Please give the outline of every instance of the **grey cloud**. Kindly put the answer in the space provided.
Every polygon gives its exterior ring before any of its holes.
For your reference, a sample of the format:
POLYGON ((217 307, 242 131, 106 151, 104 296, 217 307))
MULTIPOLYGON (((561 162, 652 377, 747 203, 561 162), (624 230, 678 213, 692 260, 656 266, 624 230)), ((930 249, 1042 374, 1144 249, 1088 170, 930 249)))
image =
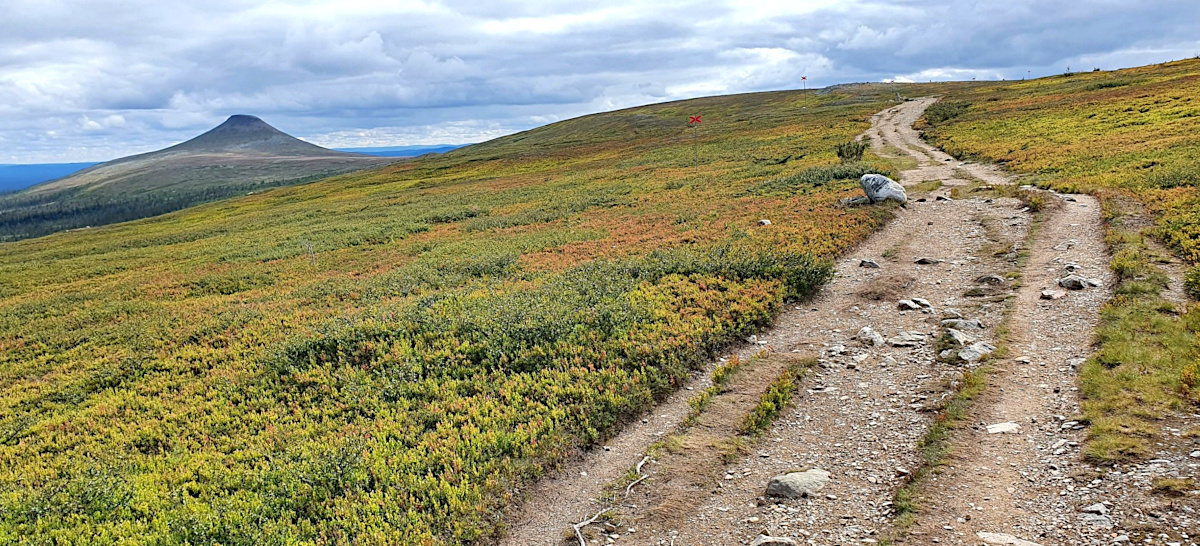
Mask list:
POLYGON ((1191 25, 1200 18, 1200 4, 1172 0, 1080 2, 860 0, 807 8, 806 3, 612 2, 597 5, 568 1, 403 0, 387 3, 323 0, 257 4, 225 0, 180 4, 149 0, 15 0, 7 3, 0 44, 0 162, 68 161, 102 159, 158 148, 195 135, 234 113, 253 113, 288 131, 318 143, 341 146, 475 141, 588 112, 699 95, 796 87, 801 74, 819 86, 847 81, 960 77, 1022 77, 1028 69, 1039 75, 1059 70, 1067 63, 1092 63, 1103 68, 1162 61, 1199 46, 1191 25))

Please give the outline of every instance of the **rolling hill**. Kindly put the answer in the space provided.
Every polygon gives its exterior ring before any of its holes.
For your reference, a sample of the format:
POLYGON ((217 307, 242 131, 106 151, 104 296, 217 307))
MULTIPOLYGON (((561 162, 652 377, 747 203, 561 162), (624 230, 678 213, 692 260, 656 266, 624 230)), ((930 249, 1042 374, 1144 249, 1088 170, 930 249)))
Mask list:
POLYGON ((0 245, 0 468, 0 542, 78 541, 103 535, 116 542, 213 544, 316 543, 457 544, 487 542, 519 489, 580 447, 594 443, 677 388, 681 380, 718 350, 767 324, 786 298, 803 298, 829 278, 828 259, 857 244, 891 215, 891 208, 839 208, 838 199, 857 192, 856 177, 865 170, 888 170, 887 163, 840 165, 832 147, 863 131, 891 93, 885 86, 862 86, 823 94, 795 91, 706 98, 630 109, 569 120, 439 155, 203 205, 153 218, 0 245), (699 112, 706 120, 698 130, 686 123, 699 112))
POLYGON ((36 185, 0 199, 0 241, 35 237, 67 229, 108 224, 162 214, 197 204, 271 187, 307 182, 333 175, 388 164, 394 160, 326 149, 294 138, 253 116, 235 115, 217 127, 186 142, 161 150, 119 159, 93 166, 66 177, 36 185))

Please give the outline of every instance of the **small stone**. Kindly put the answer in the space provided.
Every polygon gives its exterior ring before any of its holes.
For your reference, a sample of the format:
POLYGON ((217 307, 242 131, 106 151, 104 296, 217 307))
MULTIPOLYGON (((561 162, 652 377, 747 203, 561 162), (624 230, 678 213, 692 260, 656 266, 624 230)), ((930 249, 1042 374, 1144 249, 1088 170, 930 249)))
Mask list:
POLYGON ((1081 518, 1083 523, 1088 525, 1107 528, 1112 527, 1112 521, 1108 516, 1095 514, 1082 514, 1081 518))
POLYGON ((894 347, 909 347, 921 344, 925 338, 925 334, 921 332, 911 331, 901 331, 894 337, 888 340, 888 344, 894 347))
POLYGON ((883 337, 869 326, 860 329, 856 335, 856 339, 867 345, 877 347, 883 345, 885 342, 883 337))
POLYGON ((1040 299, 1051 300, 1057 300, 1062 298, 1066 296, 1066 292, 1061 290, 1048 289, 1042 291, 1040 295, 1040 299))
POLYGON ((896 467, 895 469, 895 473, 899 476, 904 476, 909 475, 910 471, 902 467, 896 467))
POLYGON ((1200 450, 1198 450, 1190 453, 1190 457, 1195 458, 1200 458, 1200 450))
POLYGON ((914 302, 910 300, 900 300, 898 303, 898 308, 902 310, 917 310, 921 309, 921 306, 914 302))
POLYGON ((953 328, 947 328, 946 331, 947 337, 957 346, 961 347, 969 345, 975 342, 973 338, 961 331, 953 328))
POLYGON ((772 222, 768 219, 761 219, 757 222, 759 226, 768 226, 772 224, 772 222))
POLYGON ((959 357, 968 362, 973 362, 981 359, 985 356, 995 351, 995 347, 989 344, 982 342, 977 342, 965 348, 959 352, 959 357))
POLYGON ((932 304, 927 300, 923 298, 911 298, 912 302, 924 308, 932 308, 932 304))
POLYGON ((1100 286, 1100 282, 1095 280, 1086 278, 1078 275, 1069 275, 1058 280, 1058 284, 1062 287, 1071 290, 1082 290, 1089 287, 1095 287, 1100 286))
POLYGON ((943 327, 952 328, 959 330, 981 330, 985 327, 979 319, 968 320, 957 318, 953 318, 951 319, 945 319, 940 322, 943 327))
POLYGON ((802 472, 794 472, 773 477, 768 484, 765 496, 772 497, 799 498, 809 496, 824 487, 829 481, 830 473, 818 468, 802 472))
POLYGON ((794 539, 785 537, 777 537, 769 536, 764 534, 756 538, 749 546, 799 546, 797 542, 794 539))
POLYGON ((1011 422, 1006 422, 986 426, 988 434, 1012 433, 1017 433, 1020 431, 1020 427, 1017 423, 1011 422))
POLYGON ((1079 510, 1083 513, 1088 513, 1102 515, 1106 515, 1109 511, 1108 507, 1101 503, 1097 503, 1082 508, 1079 510))
POLYGON ((869 259, 861 259, 858 267, 879 269, 881 267, 875 260, 869 259))
POLYGON ((937 201, 951 201, 954 200, 946 196, 941 195, 937 195, 935 199, 937 201))
POLYGON ((1004 278, 1000 276, 996 275, 986 275, 976 279, 976 283, 983 284, 994 285, 998 285, 1003 284, 1006 282, 1004 278))
POLYGON ((987 544, 1017 546, 1040 546, 1039 544, 1021 539, 1011 535, 999 533, 977 532, 977 537, 987 544))
POLYGON ((930 265, 937 264, 941 262, 941 260, 935 258, 927 257, 921 257, 915 260, 915 264, 926 265, 930 265))

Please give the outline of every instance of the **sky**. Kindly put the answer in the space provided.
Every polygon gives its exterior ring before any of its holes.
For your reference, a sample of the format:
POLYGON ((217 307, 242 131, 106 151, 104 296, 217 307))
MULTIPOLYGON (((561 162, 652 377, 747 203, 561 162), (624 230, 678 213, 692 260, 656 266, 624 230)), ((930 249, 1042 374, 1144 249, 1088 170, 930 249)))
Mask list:
POLYGON ((810 88, 859 81, 929 81, 1037 77, 1071 70, 1112 69, 1200 56, 1200 2, 1189 0, 1015 0, 993 1, 856 0, 650 1, 434 0, 249 2, 233 0, 0 0, 0 163, 100 161, 161 148, 198 135, 236 113, 256 115, 284 131, 325 147, 356 147, 477 142, 588 113, 706 95, 799 88, 804 75, 810 88))

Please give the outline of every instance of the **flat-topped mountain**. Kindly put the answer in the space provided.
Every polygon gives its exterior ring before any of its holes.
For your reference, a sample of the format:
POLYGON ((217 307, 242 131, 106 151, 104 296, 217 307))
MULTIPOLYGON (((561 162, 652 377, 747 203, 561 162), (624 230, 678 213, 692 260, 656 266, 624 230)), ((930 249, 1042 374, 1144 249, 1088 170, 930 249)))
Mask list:
POLYGON ((0 199, 0 241, 35 237, 66 229, 107 224, 151 216, 268 187, 294 184, 395 162, 395 158, 384 158, 331 150, 292 137, 252 115, 233 115, 220 125, 190 140, 161 150, 122 158, 99 164, 62 178, 39 184, 0 199))

